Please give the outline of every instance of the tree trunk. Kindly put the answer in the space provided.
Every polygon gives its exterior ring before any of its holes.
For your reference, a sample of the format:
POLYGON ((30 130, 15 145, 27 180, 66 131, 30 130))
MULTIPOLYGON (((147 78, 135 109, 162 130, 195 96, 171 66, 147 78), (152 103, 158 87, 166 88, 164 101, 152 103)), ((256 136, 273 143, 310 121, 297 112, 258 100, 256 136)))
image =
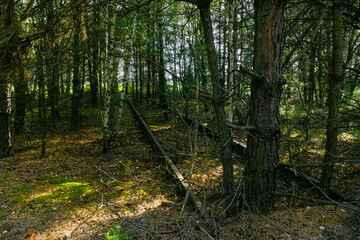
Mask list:
POLYGON ((167 100, 167 96, 166 81, 164 67, 165 69, 164 54, 164 49, 163 28, 163 24, 162 19, 160 19, 158 25, 158 32, 159 52, 159 65, 161 66, 158 71, 159 73, 159 95, 160 107, 165 111, 164 113, 166 119, 167 117, 168 105, 167 100))
MULTIPOLYGON (((47 67, 46 65, 47 73, 47 79, 48 93, 49 103, 51 111, 51 122, 53 127, 55 127, 55 120, 59 117, 58 102, 59 95, 58 72, 58 66, 57 62, 58 48, 57 43, 55 43, 55 36, 54 29, 50 28, 52 29, 48 32, 47 39, 47 43, 48 41, 46 52, 47 50, 47 67)), ((48 1, 46 6, 47 22, 48 26, 54 26, 54 10, 55 6, 53 0, 48 1)))
MULTIPOLYGON (((149 105, 149 102, 151 94, 151 79, 152 65, 150 61, 150 60, 147 60, 147 74, 146 97, 146 104, 149 105)), ((148 44, 147 54, 147 58, 149 59, 150 57, 150 44, 148 44)))
MULTIPOLYGON (((72 76, 71 72, 72 68, 70 67, 68 67, 67 75, 66 84, 66 88, 65 95, 68 96, 70 95, 71 81, 72 76)), ((67 61, 70 62, 71 62, 71 56, 72 55, 68 54, 67 61)))
POLYGON ((15 134, 20 134, 24 133, 25 128, 25 124, 26 104, 27 100, 26 96, 27 90, 27 83, 25 82, 24 75, 24 68, 20 69, 20 78, 16 84, 15 85, 15 107, 16 105, 15 112, 15 122, 14 126, 15 134))
POLYGON ((108 17, 109 25, 105 38, 105 42, 106 44, 104 53, 105 67, 104 85, 105 91, 104 113, 103 126, 103 152, 108 153, 110 149, 110 140, 111 136, 109 123, 110 121, 110 110, 111 96, 112 88, 114 77, 112 74, 113 72, 111 68, 113 66, 114 58, 112 54, 113 50, 115 25, 115 19, 116 15, 117 14, 113 13, 113 19, 108 17))
POLYGON ((305 141, 308 141, 310 137, 309 134, 310 134, 311 120, 311 114, 313 106, 314 100, 314 93, 316 92, 315 75, 315 50, 312 46, 310 54, 309 74, 309 78, 307 83, 308 87, 308 91, 307 93, 308 99, 305 99, 306 103, 307 114, 306 119, 306 124, 305 128, 306 132, 305 141))
POLYGON ((139 84, 139 67, 138 46, 134 47, 134 57, 135 67, 134 65, 135 73, 135 102, 138 102, 139 98, 139 90, 138 92, 139 84))
POLYGON ((327 131, 327 135, 324 162, 326 165, 323 169, 321 179, 321 186, 325 189, 325 193, 328 194, 330 189, 330 184, 332 176, 333 168, 336 159, 337 137, 338 112, 339 108, 340 92, 340 88, 344 78, 343 69, 344 56, 343 55, 344 51, 343 28, 344 30, 343 21, 343 1, 339 0, 333 0, 332 12, 333 16, 333 20, 332 37, 333 41, 332 72, 329 79, 328 100, 328 106, 327 131))
POLYGON ((139 86, 140 84, 139 89, 139 102, 141 106, 143 99, 143 63, 142 56, 140 50, 141 52, 141 47, 139 47, 139 57, 138 55, 139 59, 139 86))
POLYGON ((74 15, 75 33, 73 41, 73 88, 72 101, 71 124, 71 128, 74 132, 75 131, 79 129, 80 121, 80 110, 79 112, 80 104, 81 93, 80 70, 80 20, 80 16, 78 16, 79 12, 75 11, 74 15))
MULTIPOLYGON (((231 95, 235 95, 234 94, 233 88, 234 84, 234 71, 233 71, 235 64, 235 56, 234 52, 236 51, 234 44, 235 21, 236 19, 235 13, 236 9, 236 1, 232 0, 230 9, 228 31, 229 29, 228 38, 228 55, 229 53, 228 60, 229 63, 228 68, 228 87, 231 95)), ((229 109, 229 122, 231 123, 233 122, 234 112, 234 104, 235 97, 233 96, 230 98, 229 109)))
POLYGON ((96 30, 92 36, 92 69, 91 76, 90 87, 91 103, 93 107, 97 106, 98 102, 98 50, 98 41, 97 32, 96 30))
POLYGON ((212 103, 214 109, 218 132, 219 132, 219 141, 221 157, 223 168, 223 182, 225 191, 226 205, 226 215, 229 217, 236 214, 236 205, 234 199, 234 186, 233 165, 231 149, 231 137, 230 132, 226 124, 225 102, 224 97, 224 79, 220 78, 217 55, 215 49, 210 10, 210 1, 198 1, 198 6, 204 31, 204 36, 208 60, 212 83, 213 93, 214 98, 212 103))
POLYGON ((279 148, 280 127, 279 108, 282 87, 281 58, 281 46, 283 25, 284 19, 283 17, 285 5, 285 1, 279 0, 272 1, 262 0, 255 0, 254 6, 255 10, 255 50, 253 64, 254 72, 259 76, 252 79, 251 86, 251 110, 250 125, 257 127, 248 134, 247 146, 244 196, 245 198, 244 207, 253 212, 259 212, 263 214, 270 214, 274 212, 274 202, 276 182, 276 170, 279 160, 278 152, 279 148))
POLYGON ((41 136, 42 142, 41 157, 44 157, 46 153, 46 136, 47 132, 46 121, 46 111, 45 90, 45 85, 44 80, 45 82, 44 73, 44 58, 42 52, 44 48, 44 44, 43 41, 41 41, 36 53, 37 61, 36 60, 37 70, 38 85, 39 91, 38 103, 39 109, 39 117, 41 126, 42 134, 41 136))
POLYGON ((9 92, 7 87, 6 86, 5 81, 1 81, 2 85, 0 85, 0 159, 12 155, 11 131, 10 128, 10 115, 9 92))

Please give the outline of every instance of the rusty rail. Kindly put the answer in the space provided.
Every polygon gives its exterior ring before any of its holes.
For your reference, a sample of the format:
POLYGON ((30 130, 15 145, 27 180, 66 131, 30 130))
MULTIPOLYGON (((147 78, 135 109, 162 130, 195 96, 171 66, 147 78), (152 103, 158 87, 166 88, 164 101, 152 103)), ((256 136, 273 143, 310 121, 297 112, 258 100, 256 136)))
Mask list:
POLYGON ((195 194, 187 180, 184 178, 176 166, 167 154, 162 146, 150 129, 137 110, 133 104, 130 100, 127 95, 125 95, 128 102, 140 126, 149 138, 156 151, 157 151, 161 154, 161 158, 163 159, 166 165, 167 170, 180 185, 180 186, 184 193, 188 192, 189 198, 195 207, 198 215, 206 221, 208 225, 212 226, 215 222, 196 195, 195 194))

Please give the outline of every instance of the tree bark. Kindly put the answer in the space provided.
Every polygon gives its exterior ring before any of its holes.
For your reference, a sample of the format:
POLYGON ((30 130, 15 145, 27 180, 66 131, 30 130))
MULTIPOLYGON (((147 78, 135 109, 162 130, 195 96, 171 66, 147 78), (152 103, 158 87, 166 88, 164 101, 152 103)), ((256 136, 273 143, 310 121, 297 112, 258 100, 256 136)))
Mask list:
POLYGON ((7 157, 12 155, 12 144, 11 139, 10 120, 10 115, 9 92, 7 86, 3 83, 5 83, 5 81, 1 81, 0 90, 0 159, 3 158, 7 157))
POLYGON ((110 149, 110 126, 109 128, 110 114, 111 93, 112 91, 112 79, 113 81, 111 67, 113 63, 113 56, 109 53, 112 53, 113 49, 113 40, 114 32, 115 26, 114 28, 115 21, 111 18, 106 14, 106 18, 108 18, 109 24, 107 32, 105 38, 105 52, 104 50, 105 68, 104 84, 105 94, 104 109, 103 130, 103 153, 108 153, 110 149))
POLYGON ((41 136, 42 142, 41 157, 44 157, 46 153, 46 136, 47 132, 46 119, 46 110, 45 87, 44 66, 44 59, 43 55, 44 45, 44 41, 40 41, 40 43, 37 49, 36 56, 37 60, 36 62, 37 70, 37 74, 39 93, 38 100, 39 112, 39 116, 41 127, 42 132, 41 136))
POLYGON ((79 113, 81 94, 80 69, 80 20, 79 11, 75 10, 74 15, 75 33, 73 41, 73 88, 72 101, 71 124, 71 128, 74 132, 75 131, 79 129, 80 121, 80 111, 79 113))
POLYGON ((20 69, 20 78, 22 79, 18 79, 18 81, 15 85, 15 107, 16 105, 15 112, 15 122, 14 126, 15 134, 20 134, 24 133, 25 128, 25 124, 26 104, 27 100, 26 96, 27 90, 27 83, 25 82, 25 78, 24 73, 25 69, 21 68, 23 69, 20 69))
POLYGON ((323 169, 321 179, 321 184, 327 194, 329 193, 334 164, 336 160, 337 136, 338 132, 337 130, 340 93, 340 88, 344 78, 343 69, 344 58, 343 21, 343 1, 339 0, 333 0, 332 10, 333 18, 332 39, 333 39, 332 71, 328 85, 328 111, 326 139, 326 144, 324 162, 326 165, 323 169))
POLYGON ((165 69, 164 54, 164 48, 163 29, 163 24, 162 19, 160 19, 158 25, 158 32, 159 52, 159 63, 161 67, 159 69, 159 92, 160 92, 159 96, 160 106, 165 112, 164 113, 166 119, 167 117, 168 106, 167 99, 167 91, 165 74, 164 67, 165 69))
MULTIPOLYGON (((58 46, 55 42, 55 34, 53 28, 47 33, 47 57, 46 55, 47 61, 47 67, 46 65, 47 73, 47 80, 48 92, 49 104, 51 111, 51 122, 53 127, 57 126, 55 123, 60 114, 58 108, 59 91, 58 74, 58 63, 57 65, 58 57, 58 46)), ((54 27, 54 10, 55 6, 53 0, 49 0, 46 5, 47 25, 54 27)))
POLYGON ((98 45, 98 35, 97 37, 98 32, 95 30, 92 36, 92 67, 91 76, 90 87, 91 103, 93 107, 97 106, 98 102, 98 50, 99 52, 98 45))
MULTIPOLYGON (((229 63, 228 68, 228 87, 231 95, 234 95, 234 90, 232 89, 234 85, 234 71, 233 71, 235 64, 235 54, 234 54, 236 50, 234 44, 234 40, 235 24, 236 18, 235 14, 236 8, 236 1, 232 0, 229 14, 229 23, 228 27, 229 31, 228 36, 228 55, 229 53, 228 60, 229 63)), ((234 105, 235 97, 233 96, 230 98, 229 107, 229 122, 231 123, 233 122, 234 112, 234 105)))
POLYGON ((225 191, 226 207, 226 215, 229 217, 236 214, 236 205, 234 199, 234 184, 233 165, 231 149, 231 137, 230 132, 226 124, 225 102, 224 97, 224 78, 220 77, 218 62, 218 59, 215 48, 211 19, 210 6, 210 1, 197 1, 197 5, 200 11, 201 20, 203 27, 207 54, 212 83, 213 93, 214 99, 212 103, 214 109, 218 132, 219 132, 219 139, 220 151, 223 168, 223 182, 225 191))
POLYGON ((246 161, 244 201, 243 206, 253 212, 259 212, 263 214, 270 214, 274 212, 274 202, 276 183, 276 170, 279 160, 278 152, 279 148, 280 127, 279 108, 282 87, 281 58, 281 48, 285 1, 281 0, 270 1, 264 0, 255 0, 254 6, 255 10, 255 50, 253 64, 254 72, 251 84, 251 109, 250 126, 256 126, 257 130, 250 130, 248 135, 246 161))

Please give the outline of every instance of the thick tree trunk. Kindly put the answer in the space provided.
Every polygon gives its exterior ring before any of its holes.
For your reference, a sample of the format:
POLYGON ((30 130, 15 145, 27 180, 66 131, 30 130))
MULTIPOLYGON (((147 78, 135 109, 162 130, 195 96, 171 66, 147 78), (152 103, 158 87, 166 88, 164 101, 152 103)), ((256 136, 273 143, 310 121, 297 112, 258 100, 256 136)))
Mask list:
POLYGON ((333 45, 332 68, 332 73, 329 79, 328 100, 328 104, 327 133, 326 131, 327 136, 325 153, 324 162, 326 165, 323 169, 321 180, 321 186, 325 189, 325 193, 329 193, 333 169, 334 164, 336 160, 337 137, 338 131, 337 132, 338 116, 339 105, 340 95, 340 88, 343 81, 344 76, 343 71, 343 65, 344 59, 343 54, 344 50, 343 37, 343 1, 339 0, 333 0, 332 12, 333 16, 333 26, 332 33, 333 45))
POLYGON ((251 117, 250 122, 251 126, 258 128, 249 132, 247 143, 246 168, 245 175, 244 207, 253 212, 259 212, 263 214, 271 214, 274 210, 274 202, 276 182, 276 170, 279 160, 278 152, 279 148, 280 127, 279 108, 282 85, 281 60, 281 47, 285 1, 279 0, 272 1, 262 0, 255 0, 255 49, 253 67, 255 72, 259 77, 253 79, 251 83, 251 117))

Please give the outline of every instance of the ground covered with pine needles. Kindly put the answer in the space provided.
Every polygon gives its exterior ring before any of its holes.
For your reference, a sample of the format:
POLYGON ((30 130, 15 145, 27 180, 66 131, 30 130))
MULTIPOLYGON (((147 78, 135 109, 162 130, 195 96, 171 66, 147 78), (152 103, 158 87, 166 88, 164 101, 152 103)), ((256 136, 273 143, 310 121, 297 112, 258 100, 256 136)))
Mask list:
MULTIPOLYGON (((166 239, 210 239, 209 233, 197 225, 201 221, 192 207, 187 205, 187 199, 180 195, 161 161, 136 123, 127 105, 119 130, 109 154, 102 154, 102 141, 101 118, 97 109, 85 109, 82 114, 82 131, 72 133, 68 129, 69 124, 66 117, 57 122, 56 128, 49 131, 46 142, 46 156, 41 157, 41 135, 36 129, 23 135, 14 137, 15 156, 0 160, 0 239, 166 239)), ((143 110, 150 127, 162 143, 185 177, 191 182, 195 192, 204 203, 216 222, 217 230, 211 234, 214 239, 360 239, 359 213, 345 205, 338 204, 326 205, 318 205, 308 199, 294 200, 294 196, 300 195, 306 190, 298 186, 292 187, 293 197, 278 197, 276 214, 269 216, 260 216, 241 211, 236 217, 228 219, 224 215, 225 207, 222 200, 221 173, 221 163, 212 149, 216 147, 216 140, 207 138, 199 133, 199 138, 194 138, 194 130, 189 129, 182 121, 175 117, 169 121, 165 121, 160 113, 143 110)), ((241 183, 243 167, 241 159, 236 158, 236 181, 241 183)), ((355 173, 349 180, 355 187, 358 179, 355 173)))

